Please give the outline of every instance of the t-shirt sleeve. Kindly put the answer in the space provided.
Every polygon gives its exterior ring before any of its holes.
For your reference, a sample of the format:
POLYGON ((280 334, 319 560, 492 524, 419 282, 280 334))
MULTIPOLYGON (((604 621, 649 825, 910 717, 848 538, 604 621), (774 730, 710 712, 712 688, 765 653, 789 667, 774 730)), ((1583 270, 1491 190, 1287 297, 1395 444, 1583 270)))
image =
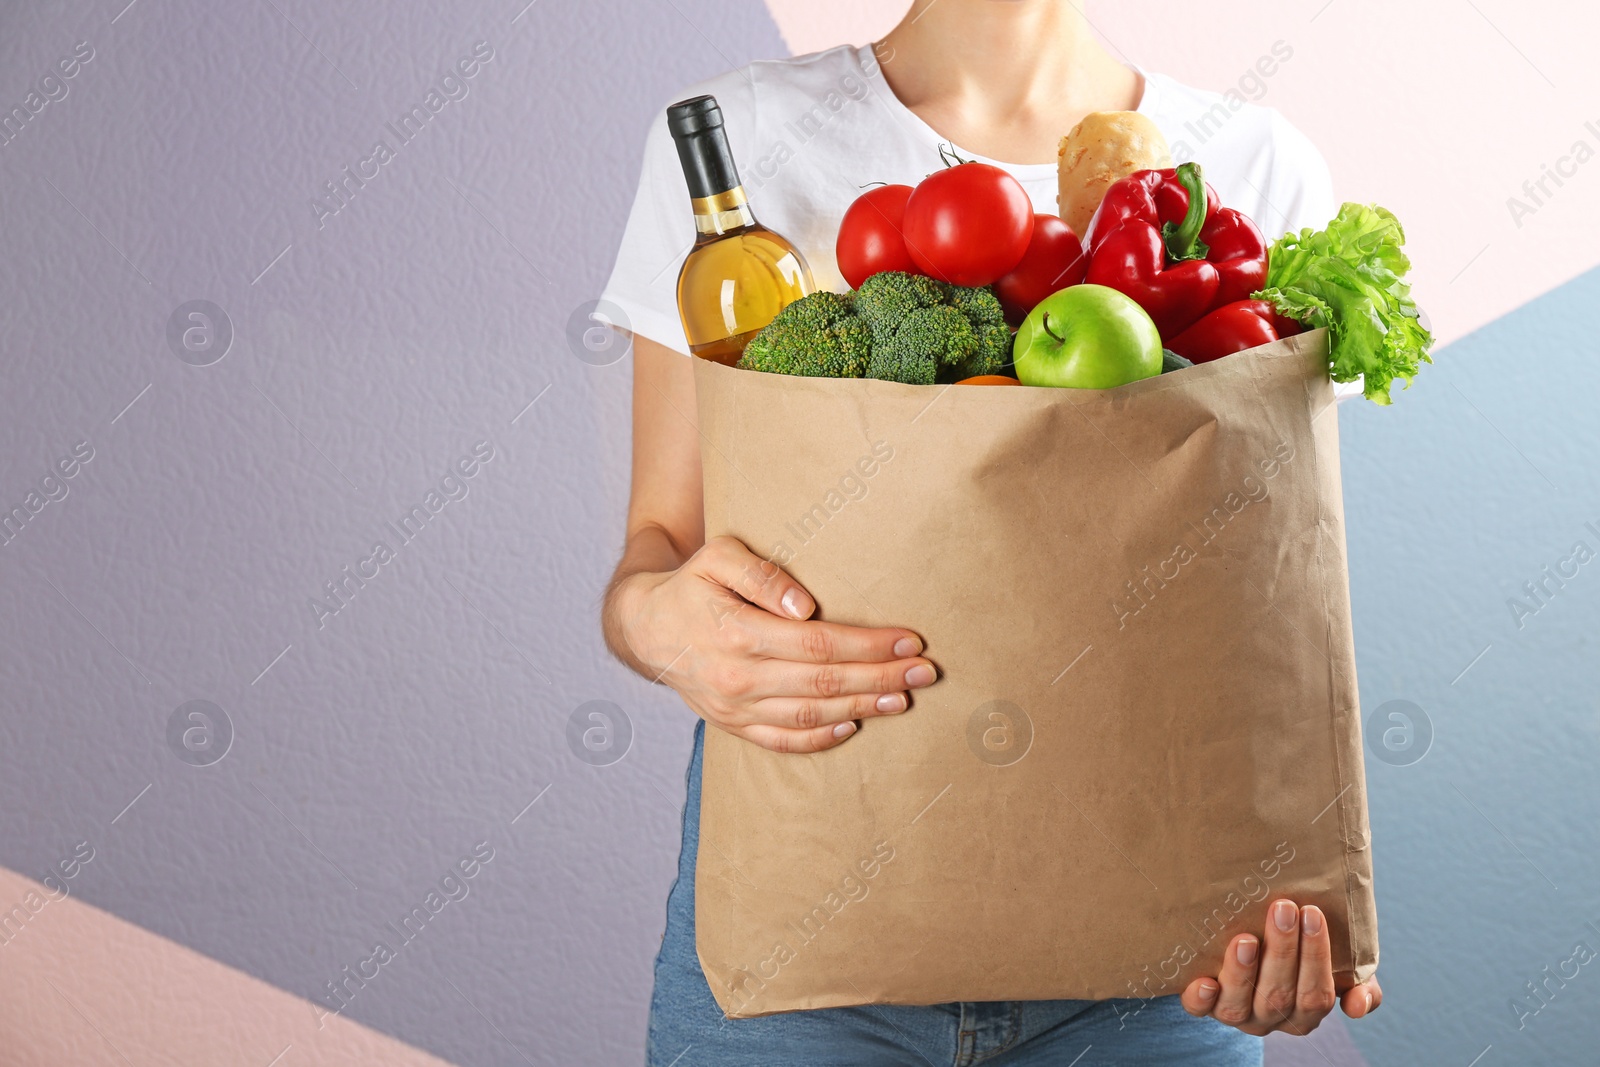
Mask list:
POLYGON ((619 246, 614 266, 601 298, 619 312, 623 320, 613 324, 687 354, 688 344, 676 308, 676 277, 695 237, 687 185, 667 126, 664 108, 654 119, 647 136, 639 184, 619 246))

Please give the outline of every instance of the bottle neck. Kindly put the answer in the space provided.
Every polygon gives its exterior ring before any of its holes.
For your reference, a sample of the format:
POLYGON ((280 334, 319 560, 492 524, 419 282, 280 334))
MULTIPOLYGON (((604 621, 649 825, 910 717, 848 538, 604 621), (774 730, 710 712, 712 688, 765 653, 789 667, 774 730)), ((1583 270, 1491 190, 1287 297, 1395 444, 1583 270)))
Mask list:
POLYGON ((756 221, 741 184, 730 189, 710 196, 691 198, 691 204, 697 235, 703 237, 724 235, 753 227, 756 221))
POLYGON ((684 172, 699 244, 756 226, 730 150, 720 110, 712 97, 701 97, 675 105, 669 109, 669 125, 684 172))

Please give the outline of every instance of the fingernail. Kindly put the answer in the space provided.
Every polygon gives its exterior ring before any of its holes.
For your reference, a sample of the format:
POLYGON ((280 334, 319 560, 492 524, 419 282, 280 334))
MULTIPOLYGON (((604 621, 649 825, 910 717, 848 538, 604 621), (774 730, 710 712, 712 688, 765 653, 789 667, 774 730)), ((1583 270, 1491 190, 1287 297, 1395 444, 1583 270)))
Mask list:
POLYGON ((1370 1013, 1373 1006, 1373 999, 1370 991, 1364 994, 1365 1006, 1363 1014, 1370 1013))
POLYGON ((886 713, 902 712, 907 706, 906 699, 903 694, 896 693, 883 695, 877 698, 875 705, 878 711, 886 713))
POLYGON ((1236 956, 1239 963, 1244 966, 1253 966, 1257 960, 1258 941, 1252 937, 1246 937, 1239 942, 1236 951, 1236 956))
POLYGON ((896 657, 906 658, 917 655, 923 647, 920 641, 910 636, 900 638, 893 647, 893 652, 896 657))
POLYGON ((808 596, 796 589, 792 588, 785 592, 781 599, 781 604, 785 611, 793 618, 802 620, 810 616, 812 605, 808 596))
POLYGON ((932 684, 936 677, 935 670, 928 664, 919 664, 907 670, 905 677, 906 685, 911 688, 923 687, 932 684))
POLYGON ((849 736, 855 732, 857 728, 855 722, 851 721, 847 721, 839 724, 834 727, 833 732, 834 737, 841 739, 849 736))
POLYGON ((1323 919, 1319 909, 1312 907, 1308 907, 1302 910, 1301 917, 1303 932, 1307 935, 1315 935, 1320 934, 1323 928, 1323 919))
POLYGON ((1208 1002, 1212 1000, 1216 997, 1219 987, 1208 982, 1202 982, 1197 991, 1197 995, 1201 1001, 1208 1002))
POLYGON ((1282 933, 1290 933, 1294 931, 1296 924, 1295 905, 1287 900, 1280 900, 1273 905, 1272 912, 1273 922, 1282 933))

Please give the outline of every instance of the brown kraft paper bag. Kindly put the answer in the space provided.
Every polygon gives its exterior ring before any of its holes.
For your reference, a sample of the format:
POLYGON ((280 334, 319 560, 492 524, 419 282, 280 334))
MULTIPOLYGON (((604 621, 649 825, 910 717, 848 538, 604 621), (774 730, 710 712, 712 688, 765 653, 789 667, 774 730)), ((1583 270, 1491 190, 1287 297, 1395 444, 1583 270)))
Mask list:
POLYGON ((1370 977, 1378 955, 1342 508, 1337 422, 1323 330, 1109 391, 925 385, 767 375, 696 361, 707 537, 730 534, 804 583, 827 621, 914 629, 941 673, 903 715, 871 718, 843 745, 814 755, 775 754, 713 728, 706 729, 696 886, 697 953, 718 1004, 732 1018, 845 1005, 1162 996, 1217 968, 1234 934, 1265 929, 1267 904, 1283 895, 1325 911, 1340 980, 1370 977))

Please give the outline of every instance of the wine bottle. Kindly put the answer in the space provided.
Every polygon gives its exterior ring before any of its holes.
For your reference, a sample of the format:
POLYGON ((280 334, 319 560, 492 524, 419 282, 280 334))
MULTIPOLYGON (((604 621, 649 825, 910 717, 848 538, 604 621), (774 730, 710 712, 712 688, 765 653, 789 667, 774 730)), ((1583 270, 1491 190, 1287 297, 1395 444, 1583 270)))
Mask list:
POLYGON ((737 362, 750 338, 773 319, 781 308, 813 290, 813 279, 801 253, 783 236, 757 222, 738 177, 725 132, 721 111, 713 96, 700 96, 677 103, 668 108, 668 123, 687 180, 697 239, 680 270, 677 286, 678 310, 692 355, 730 365, 737 362))

